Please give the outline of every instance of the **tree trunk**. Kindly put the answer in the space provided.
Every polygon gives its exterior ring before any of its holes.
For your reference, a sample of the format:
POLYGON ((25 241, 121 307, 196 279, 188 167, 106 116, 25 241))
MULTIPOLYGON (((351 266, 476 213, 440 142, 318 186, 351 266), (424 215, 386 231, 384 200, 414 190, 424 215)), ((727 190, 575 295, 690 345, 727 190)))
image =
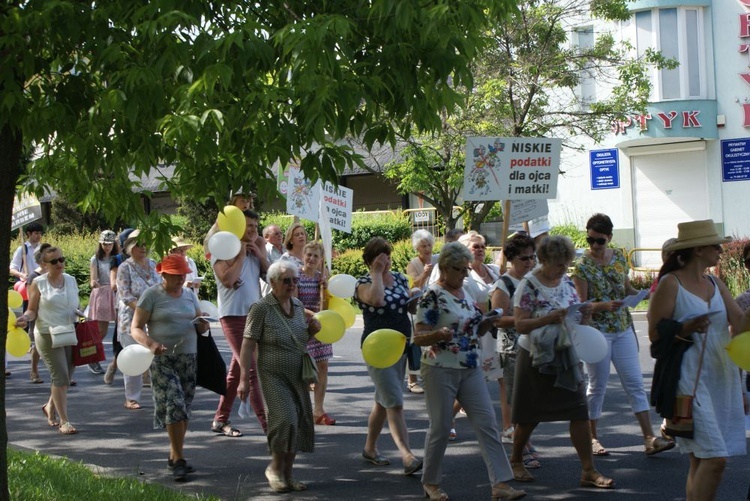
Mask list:
MULTIPOLYGON (((22 138, 20 132, 14 132, 9 125, 0 131, 0 170, 3 174, 0 178, 0 227, 4 227, 9 235, 13 205, 16 192, 16 185, 21 169, 22 138)), ((0 377, 0 501, 9 501, 7 448, 8 440, 5 405, 5 397, 6 391, 5 377, 0 377)), ((0 284, 8 284, 9 276, 9 241, 5 241, 0 246, 0 284)), ((8 287, 4 285, 0 288, 0 319, 0 325, 7 325, 8 311, 6 307, 8 298, 8 287)), ((6 347, 7 329, 0 329, 0 360, 5 360, 6 354, 6 347)))

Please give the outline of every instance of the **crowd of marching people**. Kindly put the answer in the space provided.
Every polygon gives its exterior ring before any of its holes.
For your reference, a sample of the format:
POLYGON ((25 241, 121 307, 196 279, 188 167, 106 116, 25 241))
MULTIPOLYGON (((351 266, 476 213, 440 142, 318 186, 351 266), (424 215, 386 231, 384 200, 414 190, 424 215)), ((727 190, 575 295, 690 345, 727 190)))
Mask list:
MULTIPOLYGON (((597 470, 595 458, 609 454, 600 424, 610 370, 614 366, 642 434, 644 453, 650 456, 678 447, 691 458, 685 487, 688 500, 714 499, 728 457, 746 454, 741 375, 724 348, 734 335, 750 330, 750 290, 735 301, 722 281, 706 271, 716 265, 727 237, 720 236, 711 220, 680 223, 677 236, 664 243, 663 265, 649 299, 648 332, 657 366, 649 400, 639 360, 638 341, 626 300, 640 293, 630 284, 628 262, 621 251, 612 247, 613 222, 604 214, 594 214, 585 225, 588 248, 579 255, 567 237, 517 233, 508 238, 496 263, 488 263, 486 239, 477 232, 449 232, 437 255, 434 236, 420 229, 411 238, 416 255, 403 272, 392 269, 392 243, 376 236, 362 250, 367 273, 355 281, 353 298, 363 315, 362 343, 383 328, 402 334, 405 346, 395 363, 383 368, 365 361, 374 392, 361 459, 379 467, 391 464, 377 446, 386 422, 406 476, 420 473, 424 496, 435 501, 449 499, 440 482, 448 472, 447 443, 456 439, 455 416, 464 412, 475 431, 494 499, 519 499, 527 494, 507 482, 532 482, 543 461, 531 438, 540 422, 569 421, 570 439, 581 464, 580 487, 614 489, 616 481, 597 470), (429 424, 421 457, 412 449, 403 391, 423 394, 429 424), (601 355, 592 359, 576 346, 586 331, 581 325, 595 328, 601 355), (698 400, 690 419, 679 412, 678 402, 698 400), (488 384, 499 384, 500 414, 496 415, 488 384), (664 418, 658 436, 653 429, 651 406, 664 418)), ((102 340, 114 322, 113 358, 105 369, 95 361, 86 367, 112 385, 118 371, 117 354, 131 346, 145 347, 153 358, 143 372, 122 374, 126 410, 141 410, 144 385, 151 387, 154 429, 166 430, 169 441, 168 468, 176 481, 184 481, 195 468, 185 459, 185 440, 197 384, 198 340, 217 321, 232 353, 210 430, 234 439, 244 434, 232 421, 237 408, 252 409, 272 457, 264 474, 274 492, 304 491, 308 486, 293 476, 296 454, 314 452, 316 426, 336 426, 335 411, 325 406, 333 346, 316 338, 322 327, 316 313, 327 309, 328 274, 324 246, 310 239, 303 225, 294 222, 285 232, 275 224, 262 228, 249 193, 234 193, 230 201, 245 221, 236 255, 210 254, 211 237, 222 230, 218 220, 203 242, 217 283, 217 318, 198 301, 202 278, 186 252, 193 244, 175 235, 170 252, 156 261, 139 230, 102 231, 90 264, 91 295, 86 312, 79 309, 78 284, 65 270, 64 250, 43 242, 43 228, 34 222, 25 227, 26 242, 14 254, 10 270, 27 295, 15 326, 27 329, 32 339, 30 381, 42 384, 38 368, 40 358, 50 372, 50 396, 41 408, 48 425, 66 435, 78 433, 68 406, 67 389, 75 384, 72 345, 61 342, 80 316, 96 324, 102 340), (318 366, 315 378, 308 377, 309 365, 318 366)), ((750 270, 750 246, 745 246, 745 264, 750 270)))

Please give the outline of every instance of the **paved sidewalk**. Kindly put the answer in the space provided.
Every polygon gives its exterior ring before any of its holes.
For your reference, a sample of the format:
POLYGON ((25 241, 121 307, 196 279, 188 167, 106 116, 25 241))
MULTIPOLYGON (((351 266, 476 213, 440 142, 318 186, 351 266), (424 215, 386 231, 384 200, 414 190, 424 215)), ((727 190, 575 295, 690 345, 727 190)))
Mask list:
MULTIPOLYGON (((150 389, 144 389, 143 411, 125 410, 121 374, 110 387, 82 366, 75 373, 78 384, 69 393, 69 415, 80 434, 65 437, 46 425, 41 409, 49 391, 48 384, 34 385, 28 381, 28 360, 11 360, 12 377, 7 380, 6 406, 9 440, 13 446, 69 457, 91 465, 94 469, 114 476, 127 476, 160 483, 190 493, 208 493, 225 500, 331 499, 366 500, 421 499, 420 477, 405 477, 394 445, 386 427, 379 443, 381 453, 393 460, 391 467, 377 467, 361 460, 369 410, 372 405, 372 387, 358 349, 362 324, 356 324, 334 348, 326 410, 339 422, 334 427, 316 426, 316 453, 297 456, 296 478, 309 484, 309 491, 291 494, 275 494, 268 488, 263 472, 269 460, 265 440, 255 419, 243 420, 234 414, 232 423, 246 434, 240 438, 229 438, 211 432, 209 428, 219 397, 199 388, 186 441, 186 455, 197 471, 186 484, 174 484, 166 467, 168 443, 165 431, 152 430, 152 405, 150 389)), ((541 454, 542 469, 532 471, 538 480, 530 484, 512 484, 529 492, 527 499, 563 500, 580 499, 626 500, 640 495, 645 499, 676 500, 684 498, 684 485, 689 459, 675 450, 647 459, 638 430, 618 378, 613 375, 605 404, 605 414, 599 425, 601 441, 613 454, 596 460, 599 470, 617 480, 617 490, 605 492, 578 488, 579 464, 570 443, 565 422, 540 424, 533 439, 541 454)), ((443 487, 453 500, 488 499, 490 487, 474 434, 466 417, 457 419, 458 440, 448 446, 444 463, 443 487)), ((747 457, 730 459, 718 500, 744 500, 750 479, 747 457)), ((422 396, 406 392, 405 405, 412 449, 421 456, 428 423, 422 396)), ((635 316, 647 389, 652 370, 643 315, 635 316)), ((217 324, 212 330, 227 361, 230 353, 217 324)), ((488 386, 497 400, 497 384, 488 386)), ((48 374, 43 368, 42 377, 48 382, 48 374)), ((651 420, 657 428, 657 416, 651 420)))

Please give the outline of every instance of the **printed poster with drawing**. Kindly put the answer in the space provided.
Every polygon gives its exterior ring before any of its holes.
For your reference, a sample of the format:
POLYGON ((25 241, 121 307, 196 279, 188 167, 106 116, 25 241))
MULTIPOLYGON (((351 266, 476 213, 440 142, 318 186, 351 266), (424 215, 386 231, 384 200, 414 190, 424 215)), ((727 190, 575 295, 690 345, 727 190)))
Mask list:
POLYGON ((286 212, 301 218, 317 222, 319 218, 320 182, 313 184, 307 179, 299 168, 287 168, 287 201, 286 212))
POLYGON ((557 180, 560 162, 561 140, 556 138, 536 138, 468 137, 466 145, 466 162, 464 180, 463 198, 468 201, 484 201, 542 199, 557 198, 557 180))

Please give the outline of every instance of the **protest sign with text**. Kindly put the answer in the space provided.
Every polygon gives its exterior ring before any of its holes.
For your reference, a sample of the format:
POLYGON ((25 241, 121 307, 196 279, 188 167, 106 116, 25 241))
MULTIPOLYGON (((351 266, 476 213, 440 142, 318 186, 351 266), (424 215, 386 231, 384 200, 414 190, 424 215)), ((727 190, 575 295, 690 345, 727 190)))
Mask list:
POLYGON ((556 138, 528 138, 468 137, 467 143, 463 198, 472 201, 487 201, 556 198, 557 182, 560 160, 561 140, 556 138))

